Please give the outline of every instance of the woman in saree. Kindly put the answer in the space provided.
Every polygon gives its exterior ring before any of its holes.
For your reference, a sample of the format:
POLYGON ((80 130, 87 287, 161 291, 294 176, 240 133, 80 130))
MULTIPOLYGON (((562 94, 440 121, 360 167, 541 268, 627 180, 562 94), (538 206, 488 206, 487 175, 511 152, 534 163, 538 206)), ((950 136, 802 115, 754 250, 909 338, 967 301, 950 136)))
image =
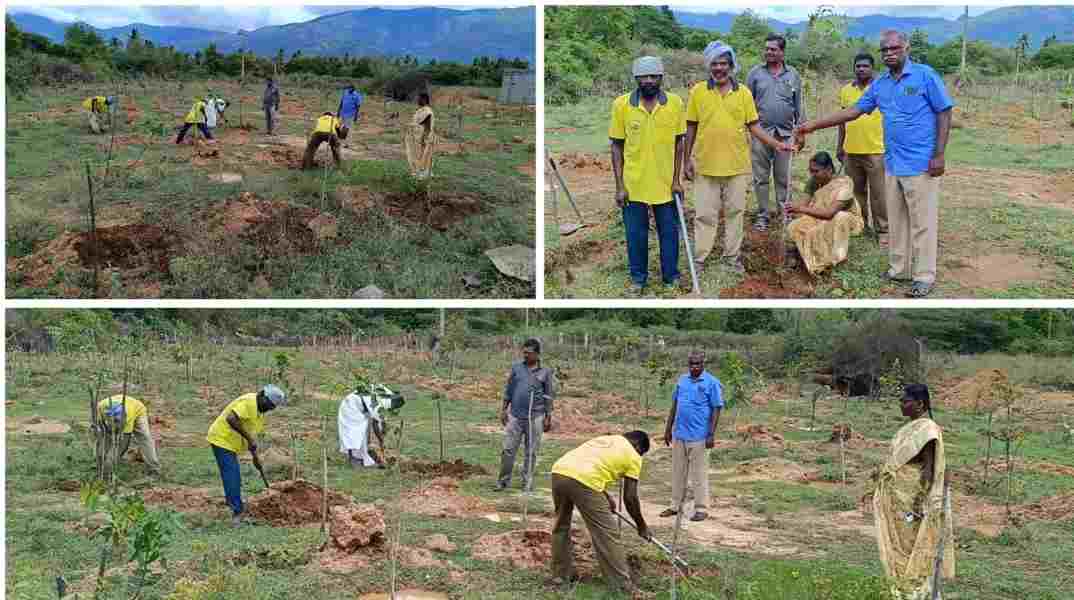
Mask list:
POLYGON ((412 174, 420 180, 430 176, 434 138, 434 114, 430 105, 430 97, 428 93, 420 93, 417 100, 418 108, 409 122, 405 125, 404 142, 407 160, 412 174))
POLYGON ((901 401, 902 414, 910 420, 894 436, 890 457, 880 471, 873 499, 880 555, 885 573, 893 582, 893 597, 899 600, 931 600, 936 579, 937 555, 942 552, 940 576, 944 579, 953 579, 955 570, 955 548, 953 538, 953 519, 945 493, 947 478, 942 430, 932 418, 928 387, 922 384, 907 385, 901 401))
POLYGON ((854 197, 852 183, 848 177, 834 177, 834 166, 830 154, 822 151, 813 156, 809 164, 810 179, 805 192, 811 197, 805 202, 797 205, 788 204, 786 209, 789 217, 797 217, 788 227, 788 236, 795 246, 788 245, 786 251, 792 269, 800 255, 810 273, 814 275, 847 259, 849 250, 849 237, 862 233, 864 225, 860 209, 854 197))

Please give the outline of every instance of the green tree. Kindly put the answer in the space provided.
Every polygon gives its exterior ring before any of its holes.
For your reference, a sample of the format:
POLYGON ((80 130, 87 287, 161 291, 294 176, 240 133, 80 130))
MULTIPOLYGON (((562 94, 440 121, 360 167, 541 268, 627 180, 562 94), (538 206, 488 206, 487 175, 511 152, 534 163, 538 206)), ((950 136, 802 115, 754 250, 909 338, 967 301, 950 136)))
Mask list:
POLYGON ((1033 61, 1035 65, 1040 68, 1056 68, 1069 69, 1074 68, 1074 44, 1068 43, 1052 43, 1044 46, 1039 50, 1033 61))

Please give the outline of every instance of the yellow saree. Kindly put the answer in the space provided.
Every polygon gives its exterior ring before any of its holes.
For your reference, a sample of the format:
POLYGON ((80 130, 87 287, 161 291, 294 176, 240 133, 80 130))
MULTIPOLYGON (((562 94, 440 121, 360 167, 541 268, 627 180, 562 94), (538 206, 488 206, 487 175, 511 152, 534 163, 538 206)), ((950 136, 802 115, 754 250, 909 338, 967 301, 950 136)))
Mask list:
POLYGON ((795 244, 810 274, 816 274, 847 259, 849 251, 849 238, 862 232, 864 225, 860 208, 854 198, 852 184, 848 177, 837 177, 813 193, 810 203, 812 207, 826 209, 838 206, 841 210, 830 220, 823 220, 807 215, 798 216, 788 227, 788 235, 795 244))
POLYGON ((434 131, 434 114, 430 106, 421 106, 414 114, 411 120, 404 127, 403 137, 407 160, 412 174, 423 177, 427 177, 431 168, 432 156, 435 136, 434 131), (426 119, 430 120, 428 134, 426 134, 423 123, 426 119))
POLYGON ((943 513, 943 494, 945 467, 944 446, 940 427, 930 418, 921 417, 903 426, 893 438, 891 456, 881 470, 873 500, 881 561, 886 575, 894 580, 893 597, 902 600, 930 600, 932 592, 934 564, 939 548, 940 535, 945 536, 943 547, 942 576, 946 581, 955 575, 955 549, 953 537, 953 515, 943 513), (934 454, 932 483, 926 490, 923 485, 921 459, 915 460, 931 441, 934 454))

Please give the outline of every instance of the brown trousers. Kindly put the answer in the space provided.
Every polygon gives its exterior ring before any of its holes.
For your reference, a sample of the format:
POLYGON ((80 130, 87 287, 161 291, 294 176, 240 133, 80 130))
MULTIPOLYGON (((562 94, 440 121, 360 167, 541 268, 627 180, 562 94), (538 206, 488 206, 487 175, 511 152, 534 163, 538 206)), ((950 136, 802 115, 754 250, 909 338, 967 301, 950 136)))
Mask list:
POLYGON ((702 264, 712 253, 717 236, 719 215, 722 208, 726 220, 723 258, 732 259, 738 258, 744 235, 743 222, 746 205, 746 193, 750 180, 750 175, 746 174, 724 177, 712 177, 698 174, 695 185, 695 231, 696 239, 694 260, 702 264))
POLYGON ((570 533, 572 516, 575 508, 581 513, 591 537, 595 553, 610 588, 631 589, 629 568, 624 551, 617 538, 617 519, 610 509, 605 495, 592 489, 572 478, 552 473, 552 492, 556 518, 552 532, 552 565, 553 575, 567 579, 573 574, 572 542, 570 533))
POLYGON ((681 440, 675 439, 672 444, 673 461, 672 468, 672 500, 671 509, 678 510, 685 497, 687 486, 693 491, 695 511, 703 511, 708 508, 710 492, 708 472, 708 451, 705 447, 705 441, 686 442, 681 440))
POLYGON ((890 175, 886 177, 886 197, 890 222, 890 234, 889 257, 891 276, 932 284, 936 278, 938 226, 939 179, 925 173, 920 175, 906 177, 890 175))
POLYGON ((846 172, 852 181, 854 194, 861 209, 865 226, 871 228, 880 233, 888 233, 889 229, 887 213, 885 171, 883 154, 853 154, 847 153, 846 172))
POLYGON ((336 166, 341 165, 341 159, 339 149, 339 140, 337 136, 331 133, 315 132, 312 135, 306 148, 303 160, 303 169, 308 169, 312 167, 316 152, 322 143, 328 142, 336 166))

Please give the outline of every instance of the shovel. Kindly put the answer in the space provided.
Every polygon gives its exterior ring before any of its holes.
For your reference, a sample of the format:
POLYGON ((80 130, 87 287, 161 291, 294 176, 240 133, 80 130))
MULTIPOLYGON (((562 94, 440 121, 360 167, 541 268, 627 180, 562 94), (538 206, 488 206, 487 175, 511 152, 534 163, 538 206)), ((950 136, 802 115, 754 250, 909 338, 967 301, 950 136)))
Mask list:
POLYGON ((270 488, 270 485, 264 472, 259 460, 255 454, 255 460, 254 465, 256 469, 259 473, 265 485, 266 489, 270 488))
MULTIPOLYGON (((546 147, 545 150, 548 161, 557 180, 560 186, 564 191, 569 201, 577 216, 579 223, 564 223, 559 226, 560 234, 566 236, 573 234, 586 226, 583 218, 564 180, 558 171, 557 166, 551 154, 546 147)), ((558 196, 556 200, 558 203, 558 196)))
POLYGON ((673 195, 678 214, 683 237, 687 254, 693 289, 693 294, 697 296, 701 296, 701 291, 693 257, 692 247, 688 235, 684 213, 682 195, 676 191, 673 195))
MULTIPOLYGON (((689 565, 684 559, 676 555, 664 544, 654 537, 650 537, 650 541, 664 552, 677 570, 684 576, 689 576, 689 565)), ((619 512, 615 511, 616 516, 623 522, 626 522, 637 531, 637 525, 631 520, 619 512)))

